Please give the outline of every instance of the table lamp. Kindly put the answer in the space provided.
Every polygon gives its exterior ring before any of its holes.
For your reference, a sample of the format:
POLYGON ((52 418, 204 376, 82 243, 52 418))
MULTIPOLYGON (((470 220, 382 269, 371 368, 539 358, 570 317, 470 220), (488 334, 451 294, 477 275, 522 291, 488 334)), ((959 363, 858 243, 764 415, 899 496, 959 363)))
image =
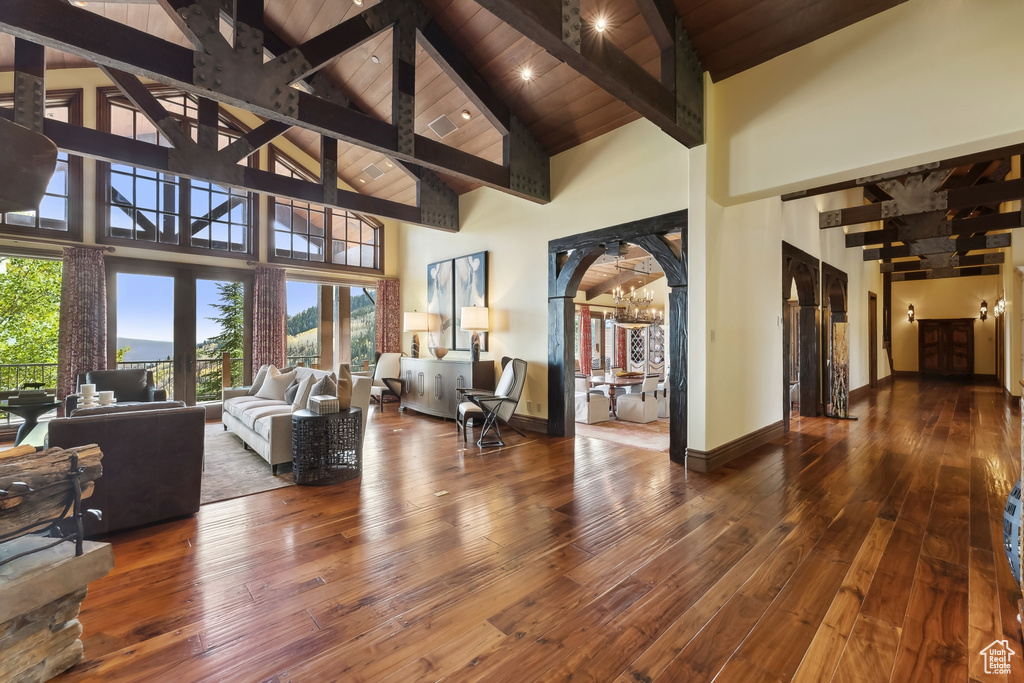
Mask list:
POLYGON ((419 343, 418 332, 428 330, 428 314, 425 312, 412 311, 414 312, 405 312, 403 318, 403 324, 404 330, 414 332, 412 340, 411 358, 419 358, 419 343))
POLYGON ((472 361, 480 361, 480 338, 478 332, 489 330, 489 309, 486 307, 480 307, 474 306, 461 308, 461 321, 460 326, 463 331, 472 331, 472 361))

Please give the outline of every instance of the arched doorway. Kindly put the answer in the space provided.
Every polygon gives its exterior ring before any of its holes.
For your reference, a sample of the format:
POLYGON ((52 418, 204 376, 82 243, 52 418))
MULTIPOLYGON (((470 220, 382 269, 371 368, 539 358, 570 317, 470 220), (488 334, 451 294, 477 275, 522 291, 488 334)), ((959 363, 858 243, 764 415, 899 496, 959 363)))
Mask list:
POLYGON ((669 323, 669 368, 670 456, 673 461, 685 464, 687 435, 687 326, 687 210, 675 212, 550 241, 548 261, 549 284, 548 433, 554 436, 571 436, 575 435, 574 400, 574 299, 585 271, 608 249, 623 243, 635 244, 648 252, 662 267, 670 290, 666 313, 669 323), (682 235, 678 243, 669 240, 664 236, 678 232, 682 235))
POLYGON ((799 415, 815 417, 821 413, 821 393, 818 352, 820 266, 818 259, 783 241, 782 246, 782 311, 787 311, 792 290, 795 286, 799 308, 795 323, 797 327, 792 341, 784 325, 783 344, 783 384, 784 430, 788 433, 790 426, 790 398, 792 387, 799 382, 799 415), (791 377, 789 370, 793 343, 798 345, 797 351, 799 372, 798 377, 791 377))

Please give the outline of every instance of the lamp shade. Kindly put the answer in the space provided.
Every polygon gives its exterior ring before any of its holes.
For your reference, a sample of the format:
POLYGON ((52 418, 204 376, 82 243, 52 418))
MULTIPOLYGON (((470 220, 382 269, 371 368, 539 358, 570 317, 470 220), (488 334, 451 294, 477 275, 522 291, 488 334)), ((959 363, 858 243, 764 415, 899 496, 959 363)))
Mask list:
POLYGON ((423 312, 414 311, 403 313, 403 326, 406 331, 428 331, 428 312, 423 312))
POLYGON ((463 307, 461 310, 461 329, 464 331, 485 331, 489 329, 489 309, 486 307, 463 307))

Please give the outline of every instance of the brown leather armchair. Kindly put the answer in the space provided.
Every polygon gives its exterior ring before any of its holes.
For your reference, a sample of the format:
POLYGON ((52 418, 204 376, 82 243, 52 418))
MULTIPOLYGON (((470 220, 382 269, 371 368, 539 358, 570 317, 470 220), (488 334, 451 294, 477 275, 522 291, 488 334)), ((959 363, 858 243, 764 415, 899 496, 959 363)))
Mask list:
MULTIPOLYGON (((80 393, 81 384, 95 384, 97 391, 114 391, 114 397, 119 404, 129 402, 150 402, 167 400, 166 390, 156 388, 152 371, 142 368, 130 368, 110 370, 96 370, 78 374, 75 393, 80 393)), ((77 406, 78 397, 70 394, 65 400, 65 415, 69 415, 77 406)))
POLYGON ((101 448, 103 474, 95 483, 94 494, 83 502, 84 509, 99 509, 102 513, 101 521, 88 514, 84 519, 86 535, 91 536, 193 514, 199 509, 204 454, 205 408, 169 402, 80 409, 74 417, 54 418, 48 424, 48 445, 67 448, 95 443, 101 448))

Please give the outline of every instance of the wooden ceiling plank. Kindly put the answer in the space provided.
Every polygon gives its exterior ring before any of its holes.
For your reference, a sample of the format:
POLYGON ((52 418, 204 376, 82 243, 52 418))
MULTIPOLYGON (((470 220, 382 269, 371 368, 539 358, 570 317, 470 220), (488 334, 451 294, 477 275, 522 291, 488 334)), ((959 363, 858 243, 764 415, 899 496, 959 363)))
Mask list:
POLYGON ((438 66, 442 68, 446 76, 454 82, 497 130, 506 135, 509 131, 511 114, 508 107, 494 92, 485 80, 434 21, 429 21, 419 34, 420 44, 438 66))
POLYGON ((312 38, 292 48, 309 63, 309 69, 299 75, 299 78, 305 78, 333 59, 356 47, 380 32, 381 28, 375 20, 370 20, 369 17, 378 17, 380 13, 392 13, 400 3, 395 0, 384 0, 383 2, 368 9, 352 18, 335 25, 312 38))
POLYGON ((995 252, 975 255, 963 255, 951 254, 948 258, 940 261, 938 266, 928 264, 920 260, 914 261, 903 261, 880 264, 880 272, 911 272, 932 270, 938 267, 964 267, 999 264, 1005 263, 1005 252, 995 252))
MULTIPOLYGON (((557 58, 565 62, 599 86, 628 104, 680 142, 691 147, 703 143, 703 130, 688 130, 677 124, 676 97, 657 80, 610 43, 595 37, 596 32, 591 30, 582 31, 579 52, 562 40, 559 4, 553 0, 480 0, 481 5, 557 58)), ((690 101, 689 106, 696 107, 696 103, 690 101)))

